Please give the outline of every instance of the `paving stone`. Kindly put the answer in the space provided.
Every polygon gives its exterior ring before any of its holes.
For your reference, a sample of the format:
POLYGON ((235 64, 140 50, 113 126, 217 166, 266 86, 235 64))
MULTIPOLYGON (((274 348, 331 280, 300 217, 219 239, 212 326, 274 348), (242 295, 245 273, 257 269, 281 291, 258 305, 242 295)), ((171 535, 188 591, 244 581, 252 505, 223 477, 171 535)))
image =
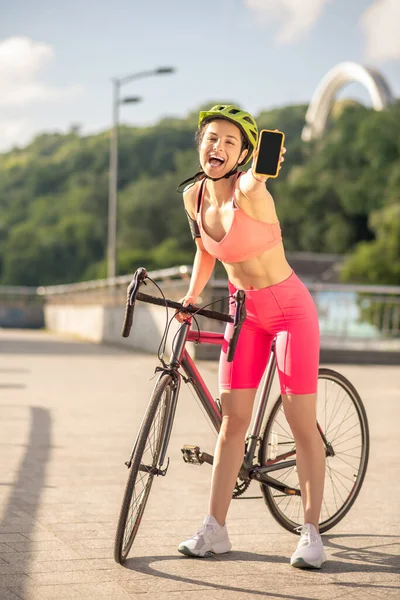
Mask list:
POLYGON ((124 600, 135 599, 145 600, 145 596, 142 594, 131 594, 129 593, 118 585, 114 583, 105 582, 100 585, 96 584, 97 585, 91 584, 87 585, 81 584, 77 586, 76 585, 70 586, 80 594, 79 597, 88 600, 96 600, 99 598, 104 598, 108 600, 124 600))
POLYGON ((16 573, 20 573, 24 574, 26 571, 26 565, 23 564, 18 562, 13 562, 7 563, 3 561, 0 565, 0 575, 7 575, 16 573))
POLYGON ((31 582, 29 586, 16 586, 11 588, 11 590, 20 600, 69 600, 82 599, 83 596, 69 585, 37 585, 31 582))
POLYGON ((2 543, 0 545, 0 555, 8 553, 14 553, 17 551, 8 544, 2 543))
MULTIPOLYGON (((20 553, 23 552, 43 552, 47 551, 51 552, 65 549, 68 550, 68 546, 67 546, 60 540, 54 539, 56 540, 31 541, 26 540, 23 542, 9 542, 7 545, 11 547, 14 550, 20 553)), ((0 550, 1 553, 1 547, 0 550)))
POLYGON ((38 542, 53 540, 57 540, 58 538, 55 534, 49 531, 33 531, 35 532, 27 533, 23 534, 23 539, 21 540, 12 540, 15 541, 26 541, 27 539, 31 541, 38 542))
POLYGON ((22 542, 26 541, 26 537, 24 537, 24 535, 17 533, 0 533, 0 547, 1 549, 1 545, 5 543, 5 544, 9 545, 9 542, 22 542))
POLYGON ((98 571, 90 570, 66 570, 61 572, 59 571, 35 573, 30 573, 30 578, 35 582, 43 585, 82 583, 95 582, 110 581, 112 578, 111 571, 105 570, 98 571))
POLYGON ((61 550, 37 552, 26 552, 20 553, 15 551, 12 553, 2 554, 1 558, 8 562, 13 562, 23 564, 27 564, 31 561, 39 562, 61 560, 70 560, 82 558, 81 556, 69 548, 61 550))
POLYGON ((20 523, 17 525, 13 525, 5 524, 2 520, 0 523, 0 534, 28 534, 32 532, 33 528, 29 525, 22 524, 20 523))
MULTIPOLYGON (((22 352, 2 353, 3 367, 29 369, 29 386, 13 390, 12 399, 1 395, 2 439, 0 465, 4 487, 0 487, 0 600, 128 599, 179 600, 226 600, 265 598, 281 600, 375 600, 398 597, 398 564, 400 527, 398 519, 399 480, 397 455, 399 411, 397 367, 334 365, 353 382, 365 402, 371 429, 371 453, 367 476, 357 502, 342 522, 324 537, 329 562, 319 573, 291 569, 288 561, 298 539, 275 523, 262 499, 232 501, 227 523, 234 549, 231 554, 206 560, 191 560, 177 553, 177 544, 197 530, 207 510, 211 470, 206 464, 201 469, 183 464, 180 449, 184 443, 199 443, 201 448, 212 453, 216 438, 184 385, 168 453, 171 461, 167 477, 155 479, 137 538, 124 567, 113 562, 114 537, 127 474, 125 463, 153 386, 154 357, 77 342, 66 341, 43 332, 0 332, 0 345, 10 337, 22 352), (391 484, 390 494, 382 495, 388 480, 391 484)), ((216 363, 201 363, 200 369, 211 389, 216 392, 216 363)), ((253 483, 248 493, 259 497, 259 486, 253 483)), ((277 382, 273 382, 273 396, 278 394, 277 382)))
POLYGON ((16 594, 11 590, 7 588, 0 588, 0 600, 21 600, 21 597, 16 594))
POLYGON ((21 573, 13 573, 11 574, 6 574, 0 575, 0 588, 4 588, 11 587, 14 585, 20 585, 23 583, 29 584, 29 578, 25 574, 21 573))
POLYGON ((93 568, 89 561, 78 559, 72 560, 65 560, 38 562, 40 561, 30 561, 26 564, 22 564, 23 572, 27 574, 38 573, 46 573, 84 571, 84 570, 92 572, 93 568))

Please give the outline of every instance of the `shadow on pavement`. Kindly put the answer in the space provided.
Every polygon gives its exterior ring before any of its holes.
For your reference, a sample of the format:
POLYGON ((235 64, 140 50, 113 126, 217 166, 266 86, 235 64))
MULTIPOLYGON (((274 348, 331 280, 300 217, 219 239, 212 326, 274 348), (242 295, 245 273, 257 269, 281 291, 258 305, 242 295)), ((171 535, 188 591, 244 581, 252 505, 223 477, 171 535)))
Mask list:
POLYGON ((336 535, 324 535, 324 544, 328 550, 330 559, 327 567, 333 572, 339 572, 343 573, 354 572, 399 573, 400 561, 399 562, 400 548, 400 536, 395 536, 363 534, 340 534, 336 535), (361 547, 352 547, 347 544, 353 540, 364 540, 366 544, 361 547), (342 559, 341 562, 332 560, 334 557, 342 559), (386 553, 378 550, 384 548, 387 550, 386 553), (343 540, 348 543, 339 543, 339 540, 343 540))
MULTIPOLYGON (((175 555, 171 556, 162 556, 142 557, 135 559, 128 559, 123 567, 136 572, 175 581, 209 588, 216 591, 222 590, 226 592, 234 592, 244 594, 250 594, 256 597, 262 597, 281 600, 315 600, 312 598, 299 594, 287 594, 273 591, 270 585, 266 591, 247 587, 228 586, 212 582, 203 581, 199 578, 193 579, 172 574, 166 573, 152 566, 152 562, 202 560, 227 563, 234 561, 277 563, 281 563, 288 564, 288 559, 275 555, 264 555, 248 552, 236 552, 234 551, 224 556, 216 556, 205 559, 195 559, 175 555)), ((322 571, 315 571, 314 574, 318 576, 322 571)), ((253 575, 257 578, 261 575, 258 572, 253 575)))
POLYGON ((45 354, 54 355, 116 355, 127 350, 124 348, 119 348, 111 346, 87 342, 75 342, 67 339, 57 340, 37 337, 31 340, 23 339, 8 338, 1 336, 0 353, 9 355, 16 354, 28 354, 32 356, 45 354))
POLYGON ((1 384, 0 382, 0 389, 21 389, 26 387, 26 385, 25 384, 15 383, 9 383, 1 384))
MULTIPOLYGON (((40 502, 42 491, 45 486, 46 474, 46 467, 51 455, 51 417, 49 411, 40 407, 30 407, 30 430, 25 453, 22 460, 0 524, 0 531, 20 533, 27 537, 27 543, 29 539, 29 535, 34 532, 36 523, 36 515, 40 502)), ((12 563, 18 559, 19 574, 25 573, 29 565, 30 557, 30 552, 19 552, 18 556, 14 553, 3 554, 3 560, 12 563)), ((18 583, 19 591, 25 591, 24 577, 22 583, 18 583)))
MULTIPOLYGON (((319 579, 312 582, 318 584, 324 583, 324 576, 329 576, 333 574, 354 574, 358 575, 357 581, 329 581, 330 585, 337 587, 338 595, 347 590, 362 588, 369 591, 378 590, 383 594, 387 591, 395 590, 396 586, 381 584, 377 581, 365 583, 359 581, 359 575, 363 573, 382 574, 384 579, 385 574, 395 574, 399 573, 398 545, 393 541, 397 536, 356 535, 348 534, 333 536, 324 536, 325 545, 328 551, 328 561, 321 571, 306 571, 319 579), (366 545, 360 548, 350 547, 346 542, 365 537, 366 545), (379 552, 379 548, 384 548, 390 552, 379 552), (338 543, 343 539, 346 543, 338 543)), ((300 595, 286 594, 270 589, 265 591, 241 587, 221 585, 217 583, 184 577, 158 570, 153 564, 158 562, 188 560, 196 560, 189 557, 171 556, 163 556, 141 557, 128 559, 124 565, 127 569, 140 573, 180 582, 205 586, 215 590, 224 590, 228 592, 245 593, 263 597, 282 599, 301 600, 307 600, 306 596, 300 595)), ((206 559, 199 559, 227 563, 232 561, 255 562, 276 563, 288 564, 288 559, 283 556, 258 554, 249 552, 233 552, 228 555, 206 559)), ((290 578, 290 568, 288 568, 288 578, 290 578)), ((305 586, 311 582, 305 581, 305 586)))
POLYGON ((0 368, 0 373, 5 373, 9 374, 10 373, 14 374, 29 373, 31 372, 31 370, 26 368, 0 368))

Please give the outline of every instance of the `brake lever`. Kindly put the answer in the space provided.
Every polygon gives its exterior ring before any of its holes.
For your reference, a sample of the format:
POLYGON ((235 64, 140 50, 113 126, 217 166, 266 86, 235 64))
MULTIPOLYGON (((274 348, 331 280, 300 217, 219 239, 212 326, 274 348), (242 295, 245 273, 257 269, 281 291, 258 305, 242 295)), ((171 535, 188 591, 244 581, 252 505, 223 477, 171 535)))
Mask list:
POLYGON ((141 267, 136 270, 133 278, 131 282, 128 287, 127 293, 129 301, 129 305, 131 306, 134 304, 137 293, 139 288, 141 284, 147 285, 147 282, 145 280, 147 277, 147 272, 145 268, 141 267))
POLYGON ((142 283, 146 284, 145 280, 147 277, 147 272, 145 268, 141 267, 136 270, 133 278, 127 289, 127 298, 124 319, 122 330, 122 336, 126 338, 130 333, 133 321, 133 317, 135 301, 137 293, 139 288, 142 283))

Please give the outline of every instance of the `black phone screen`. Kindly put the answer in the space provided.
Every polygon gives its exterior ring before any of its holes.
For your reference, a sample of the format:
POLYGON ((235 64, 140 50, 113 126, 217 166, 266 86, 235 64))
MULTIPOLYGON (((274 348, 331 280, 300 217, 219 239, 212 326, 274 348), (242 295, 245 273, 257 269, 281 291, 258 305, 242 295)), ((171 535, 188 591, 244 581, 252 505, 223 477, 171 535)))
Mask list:
POLYGON ((259 146, 259 151, 254 171, 260 174, 273 176, 277 174, 282 143, 283 138, 283 134, 279 132, 262 131, 259 146))

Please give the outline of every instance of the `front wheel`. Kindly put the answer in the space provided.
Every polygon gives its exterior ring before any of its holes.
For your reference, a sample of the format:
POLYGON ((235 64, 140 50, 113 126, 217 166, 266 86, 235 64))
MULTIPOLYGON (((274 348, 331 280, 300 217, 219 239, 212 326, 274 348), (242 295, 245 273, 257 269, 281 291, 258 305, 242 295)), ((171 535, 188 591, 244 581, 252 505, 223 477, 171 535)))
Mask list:
POLYGON ((114 546, 114 557, 117 563, 122 564, 126 559, 136 536, 145 508, 157 468, 171 403, 173 380, 169 375, 163 375, 157 384, 154 390, 139 432, 132 459, 119 517, 114 546))
MULTIPOLYGON (((321 510, 319 527, 322 534, 332 528, 347 514, 354 502, 361 488, 366 472, 369 453, 369 432, 366 412, 360 397, 354 387, 342 374, 322 367, 319 371, 317 399, 317 422, 326 451, 326 471, 323 500, 321 510)), ((260 448, 259 460, 261 465, 279 464, 279 455, 286 455, 281 464, 295 459, 295 442, 283 411, 282 400, 280 396, 272 409, 267 422, 260 448)), ((266 503, 271 513, 280 525, 292 532, 302 523, 303 511, 301 495, 286 494, 265 484, 260 485, 266 503)), ((269 473, 273 478, 293 489, 300 490, 296 466, 291 466, 269 473)))

